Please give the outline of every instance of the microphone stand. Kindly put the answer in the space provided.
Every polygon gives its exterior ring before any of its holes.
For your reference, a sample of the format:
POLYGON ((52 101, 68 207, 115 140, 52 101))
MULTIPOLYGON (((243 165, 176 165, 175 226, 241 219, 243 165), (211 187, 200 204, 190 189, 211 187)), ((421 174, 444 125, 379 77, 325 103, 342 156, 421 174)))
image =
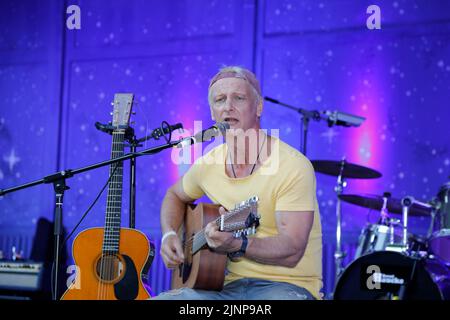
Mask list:
MULTIPOLYGON (((135 230, 135 219, 136 197, 136 158, 130 158, 130 181, 129 202, 130 200, 129 207, 129 227, 135 230)), ((129 145, 131 153, 135 153, 138 146, 142 146, 136 139, 134 132, 134 128, 130 127, 129 140, 130 144, 129 145)))
POLYGON ((297 112, 302 115, 302 126, 303 136, 302 151, 304 155, 306 155, 307 145, 307 140, 308 126, 311 119, 316 120, 314 121, 326 120, 329 127, 336 125, 347 127, 353 126, 358 127, 366 118, 362 117, 341 112, 337 111, 332 112, 328 111, 323 111, 322 114, 316 110, 308 110, 295 107, 281 102, 275 99, 266 96, 264 99, 270 102, 281 105, 297 112))
POLYGON ((146 155, 156 154, 165 149, 167 149, 175 146, 181 142, 181 140, 173 142, 170 141, 165 144, 147 149, 139 152, 134 152, 112 159, 100 162, 77 169, 69 169, 57 172, 53 174, 46 176, 41 179, 30 182, 17 186, 5 189, 0 189, 0 196, 20 190, 42 184, 53 184, 55 195, 54 226, 54 246, 55 250, 54 255, 54 273, 53 277, 54 281, 53 286, 53 300, 57 300, 58 290, 58 279, 60 258, 59 253, 60 240, 62 233, 63 201, 65 189, 66 190, 70 189, 66 184, 66 179, 71 178, 78 174, 116 163, 146 155))
POLYGON ((302 139, 301 148, 302 152, 306 157, 307 147, 307 139, 308 135, 309 123, 311 119, 317 121, 317 122, 323 119, 326 120, 321 115, 319 111, 315 110, 308 110, 300 108, 295 107, 281 102, 275 99, 266 96, 264 99, 268 101, 288 108, 297 112, 301 115, 302 119, 302 134, 301 141, 302 139))

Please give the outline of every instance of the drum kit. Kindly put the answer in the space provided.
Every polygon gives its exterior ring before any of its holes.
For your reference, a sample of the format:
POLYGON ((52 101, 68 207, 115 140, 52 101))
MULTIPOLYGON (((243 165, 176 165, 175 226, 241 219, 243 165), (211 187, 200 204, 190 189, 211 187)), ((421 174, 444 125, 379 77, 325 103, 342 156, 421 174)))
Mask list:
POLYGON ((436 197, 427 203, 419 201, 410 196, 395 198, 386 192, 382 195, 360 194, 344 194, 343 190, 347 185, 347 179, 374 179, 383 176, 379 172, 370 168, 350 163, 344 159, 340 161, 316 160, 311 161, 316 172, 338 177, 334 190, 337 196, 336 211, 336 250, 334 255, 336 268, 336 283, 333 298, 337 300, 444 300, 450 299, 450 182, 443 185, 439 190, 436 197), (342 250, 341 235, 342 218, 341 201, 380 212, 377 223, 368 223, 360 233, 354 260, 343 269, 342 262, 345 254, 342 250), (414 217, 430 217, 430 224, 426 237, 408 233, 408 220, 414 217))

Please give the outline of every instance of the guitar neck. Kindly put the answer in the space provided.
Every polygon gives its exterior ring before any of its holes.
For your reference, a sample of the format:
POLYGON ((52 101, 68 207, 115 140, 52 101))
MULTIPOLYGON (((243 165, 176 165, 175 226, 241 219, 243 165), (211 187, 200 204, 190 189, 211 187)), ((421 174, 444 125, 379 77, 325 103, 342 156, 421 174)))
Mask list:
MULTIPOLYGON (((205 235, 205 228, 203 228, 193 236, 192 243, 192 254, 194 254, 207 244, 206 238, 205 235)), ((228 212, 224 217, 224 220, 228 219, 232 217, 236 214, 240 212, 240 208, 238 208, 228 212)), ((221 230, 221 217, 219 217, 213 221, 221 230)), ((236 228, 243 225, 240 223, 236 224, 236 228)))
MULTIPOLYGON (((106 211, 105 220, 105 227, 103 243, 103 252, 112 253, 117 253, 119 250, 119 246, 121 222, 122 196, 123 172, 123 162, 118 162, 110 165, 110 176, 111 178, 108 190, 106 211)), ((119 157, 124 154, 124 150, 125 130, 117 130, 112 133, 112 142, 111 159, 119 157)))

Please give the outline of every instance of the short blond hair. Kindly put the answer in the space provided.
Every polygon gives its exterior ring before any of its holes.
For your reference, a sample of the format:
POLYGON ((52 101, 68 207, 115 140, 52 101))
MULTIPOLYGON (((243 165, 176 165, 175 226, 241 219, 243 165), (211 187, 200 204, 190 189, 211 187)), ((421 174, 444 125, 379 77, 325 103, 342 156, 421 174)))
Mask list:
POLYGON ((238 66, 224 66, 219 71, 210 81, 208 89, 208 101, 211 107, 212 106, 212 102, 211 89, 212 85, 219 80, 225 78, 240 78, 246 80, 250 85, 255 95, 258 104, 262 99, 261 90, 259 82, 253 72, 245 68, 238 66))

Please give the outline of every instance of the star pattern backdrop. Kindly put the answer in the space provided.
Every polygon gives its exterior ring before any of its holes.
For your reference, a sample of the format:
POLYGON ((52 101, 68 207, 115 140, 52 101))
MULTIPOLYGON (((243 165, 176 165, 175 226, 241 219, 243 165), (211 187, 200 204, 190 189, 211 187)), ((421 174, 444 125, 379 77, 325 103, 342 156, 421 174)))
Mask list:
MULTIPOLYGON (((135 93, 134 126, 138 138, 148 134, 165 120, 172 124, 182 122, 187 133, 194 132, 194 121, 202 121, 205 127, 212 124, 207 101, 207 88, 210 77, 223 65, 241 65, 253 70, 261 81, 263 94, 299 108, 321 111, 341 111, 367 118, 359 128, 329 127, 326 122, 310 121, 307 155, 310 159, 339 160, 344 157, 350 162, 381 171, 383 178, 371 180, 349 180, 345 193, 390 193, 398 199, 409 194, 422 201, 430 201, 450 176, 450 137, 447 125, 450 118, 450 3, 446 1, 404 0, 376 1, 381 10, 381 30, 368 30, 366 9, 373 1, 308 1, 304 0, 226 1, 187 0, 171 1, 38 1, 1 1, 0 10, 0 188, 6 188, 41 178, 57 170, 78 168, 110 157, 111 137, 95 129, 94 122, 110 122, 111 102, 116 92, 135 93), (65 26, 65 9, 71 4, 78 4, 81 10, 81 30, 68 30, 65 26)), ((159 211, 165 192, 187 169, 187 165, 174 165, 170 150, 150 157, 140 157, 137 162, 137 182, 136 225, 159 245, 159 211)), ((39 217, 53 219, 53 191, 51 185, 42 185, 0 197, 0 249, 9 250, 15 234, 32 236, 39 217)), ((74 227, 108 178, 108 170, 104 168, 85 173, 68 180, 70 188, 65 197, 64 224, 69 231, 74 227)), ((332 257, 335 238, 336 178, 317 173, 317 195, 321 212, 324 242, 325 294, 332 290, 332 257)), ((293 111, 265 101, 262 123, 264 128, 279 129, 281 139, 301 151, 301 116, 293 111)), ((379 213, 343 203, 343 241, 354 246, 360 232, 367 222, 377 222, 379 213)), ((79 229, 103 225, 106 199, 104 194, 79 229)), ((410 232, 424 235, 430 223, 429 216, 410 220, 410 232)), ((128 225, 128 188, 124 188, 123 225, 128 225)), ((167 288, 155 278, 156 293, 167 288)), ((143 148, 164 143, 160 141, 145 141, 143 148)), ((128 164, 126 164, 124 186, 129 185, 128 164)), ((350 253, 345 263, 352 261, 350 253)))

